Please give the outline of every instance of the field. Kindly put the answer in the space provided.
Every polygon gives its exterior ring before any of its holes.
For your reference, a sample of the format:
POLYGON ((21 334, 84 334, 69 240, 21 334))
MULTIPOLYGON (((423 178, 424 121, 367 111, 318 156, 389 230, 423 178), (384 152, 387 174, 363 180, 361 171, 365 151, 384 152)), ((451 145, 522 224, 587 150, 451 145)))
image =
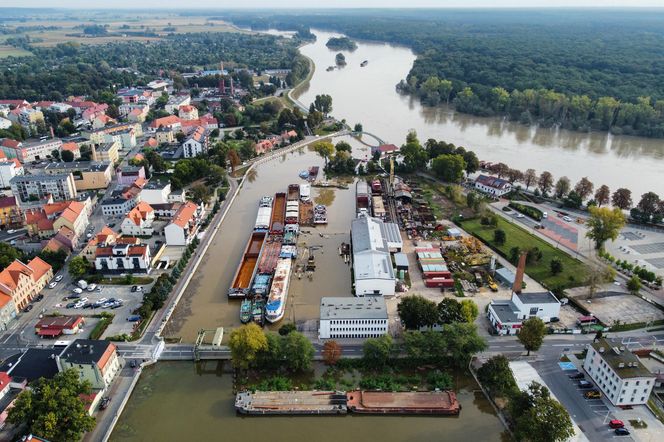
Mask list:
POLYGON ((0 45, 0 58, 2 58, 14 56, 16 57, 21 56, 26 56, 31 55, 31 53, 22 49, 19 49, 9 46, 0 45))
POLYGON ((523 229, 499 217, 497 228, 504 230, 506 234, 506 243, 501 246, 496 245, 493 240, 495 227, 481 225, 479 218, 461 222, 463 229, 477 237, 505 257, 509 257, 512 247, 518 247, 522 250, 527 250, 537 246, 543 255, 541 261, 526 266, 526 273, 549 289, 560 288, 569 288, 582 285, 587 269, 586 265, 559 249, 555 248, 541 239, 527 232, 523 229), (550 269, 550 261, 556 256, 563 262, 563 271, 557 275, 552 275, 550 269))

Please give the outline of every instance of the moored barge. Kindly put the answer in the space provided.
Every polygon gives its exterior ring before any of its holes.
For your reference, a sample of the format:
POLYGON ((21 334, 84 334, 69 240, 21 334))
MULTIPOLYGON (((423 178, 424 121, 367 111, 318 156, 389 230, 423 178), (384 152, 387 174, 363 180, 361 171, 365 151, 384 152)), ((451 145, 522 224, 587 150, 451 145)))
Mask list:
POLYGON ((461 407, 454 392, 450 391, 416 392, 398 392, 366 391, 358 390, 347 393, 347 403, 349 412, 364 414, 387 414, 402 415, 406 414, 421 415, 459 415, 461 407))
POLYGON ((252 232, 239 265, 234 276, 233 281, 228 291, 228 296, 232 298, 243 298, 248 295, 260 254, 268 232, 252 232))
POLYGON ((291 259, 284 259, 280 258, 277 263, 270 291, 265 309, 265 319, 272 323, 280 321, 283 317, 285 312, 290 280, 292 265, 291 259))
POLYGON ((342 392, 322 391, 261 391, 251 392, 237 392, 235 404, 236 411, 241 414, 256 415, 330 415, 347 413, 346 400, 346 394, 342 392))
POLYGON ((272 210, 271 221, 270 234, 283 234, 284 230, 285 219, 286 199, 286 193, 276 193, 272 210))

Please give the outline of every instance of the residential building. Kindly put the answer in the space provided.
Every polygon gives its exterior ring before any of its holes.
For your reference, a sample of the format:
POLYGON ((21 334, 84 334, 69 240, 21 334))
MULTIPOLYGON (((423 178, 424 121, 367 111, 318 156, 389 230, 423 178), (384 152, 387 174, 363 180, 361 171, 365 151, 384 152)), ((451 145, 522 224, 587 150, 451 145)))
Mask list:
POLYGON ((14 261, 0 273, 0 292, 10 297, 15 305, 16 312, 25 308, 28 304, 44 287, 53 276, 53 272, 51 266, 40 258, 36 257, 26 264, 18 260, 14 261))
POLYGON ((11 296, 4 293, 0 293, 0 331, 6 331, 11 323, 17 316, 18 310, 11 296))
POLYGON ((95 259, 96 251, 97 247, 111 246, 115 244, 120 235, 107 226, 104 226, 99 233, 89 240, 81 252, 80 255, 86 258, 89 262, 93 262, 95 259))
POLYGON ((117 123, 117 121, 109 116, 105 114, 100 114, 95 116, 92 120, 91 124, 93 129, 100 129, 104 128, 109 125, 111 125, 117 123))
POLYGON ((182 206, 184 204, 177 202, 174 203, 156 204, 150 206, 154 209, 156 218, 161 218, 172 219, 178 211, 182 206))
POLYGON ((10 180, 14 177, 18 175, 24 175, 25 171, 23 165, 15 158, 9 161, 4 161, 0 162, 0 188, 10 188, 10 180))
POLYGON ((81 119, 92 124, 94 128, 96 124, 97 127, 103 127, 109 122, 113 120, 111 118, 106 116, 106 112, 108 109, 108 105, 104 103, 100 104, 90 102, 91 104, 81 111, 81 119))
POLYGON ((165 106, 165 111, 172 114, 178 110, 182 106, 186 106, 191 104, 191 97, 188 95, 174 95, 169 98, 167 103, 165 106))
POLYGON ((149 273, 151 270, 151 257, 149 247, 145 245, 117 244, 110 247, 97 247, 95 258, 95 269, 105 274, 136 273, 149 273))
POLYGON ((175 130, 170 127, 166 126, 160 126, 156 131, 156 142, 159 144, 169 144, 174 143, 176 139, 175 134, 175 130))
POLYGON ((112 163, 108 162, 84 161, 79 161, 75 162, 67 162, 49 163, 42 169, 45 174, 53 174, 72 173, 76 189, 78 192, 86 190, 97 189, 106 189, 112 181, 113 170, 112 163))
MULTIPOLYGON (((65 201, 61 202, 48 203, 38 208, 30 208, 25 211, 25 225, 30 236, 38 236, 41 238, 48 238, 55 234, 63 227, 65 227, 73 232, 74 236, 73 243, 73 247, 77 246, 78 238, 82 237, 88 224, 89 213, 86 209, 85 204, 78 201, 65 201)), ((67 238, 71 235, 63 233, 67 238)))
POLYGON ((508 181, 498 178, 486 175, 480 175, 475 181, 475 189, 495 197, 499 197, 504 195, 508 193, 512 190, 512 185, 508 181))
POLYGON ((32 108, 26 107, 15 109, 9 113, 8 118, 12 121, 22 126, 31 132, 36 132, 39 124, 44 124, 44 117, 42 112, 38 110, 32 108))
POLYGON ((11 356, 3 361, 1 370, 6 372, 16 379, 20 378, 24 379, 29 383, 41 378, 50 379, 54 377, 58 372, 58 366, 54 354, 54 349, 50 348, 28 348, 27 351, 11 356))
POLYGON ((129 103, 124 103, 119 106, 118 110, 120 115, 125 118, 129 116, 133 111, 138 110, 142 111, 144 110, 146 114, 149 110, 150 106, 148 104, 140 102, 127 102, 129 103))
POLYGON ((371 148, 371 152, 372 156, 376 154, 377 153, 379 153, 381 157, 390 154, 392 154, 399 151, 399 147, 393 144, 387 144, 383 145, 377 146, 371 148))
POLYGON ((101 204, 102 210, 102 214, 105 216, 114 216, 123 215, 129 212, 132 208, 136 206, 137 200, 133 198, 126 198, 119 197, 103 200, 101 204))
POLYGON ((192 158, 200 155, 207 152, 209 144, 208 143, 208 136, 207 131, 203 126, 199 126, 187 137, 183 144, 183 154, 185 158, 192 158))
POLYGON ((66 227, 74 233, 75 239, 74 247, 77 247, 78 238, 82 238, 88 225, 89 221, 88 214, 83 203, 76 201, 69 201, 65 208, 55 220, 53 223, 53 229, 58 232, 62 227, 66 227))
POLYGON ((362 216, 353 220, 351 226, 352 264, 353 268, 355 296, 393 296, 395 292, 395 277, 389 250, 388 244, 383 234, 382 221, 376 218, 362 216))
POLYGON ((2 143, 1 148, 8 159, 16 158, 22 163, 24 163, 43 160, 50 156, 54 150, 60 152, 62 145, 62 141, 59 139, 50 139, 42 141, 22 142, 18 142, 6 139, 2 143))
POLYGON ((202 216, 202 208, 191 202, 185 202, 178 210, 173 217, 172 221, 165 227, 164 232, 166 239, 166 244, 174 246, 184 246, 189 244, 196 235, 202 216))
POLYGON ((146 119, 149 111, 149 106, 146 106, 142 107, 133 109, 127 116, 128 121, 134 122, 141 123, 145 122, 146 119))
POLYGON ((12 196, 8 196, 4 197, 0 197, 0 228, 10 228, 22 226, 24 221, 23 216, 16 202, 16 197, 12 196))
POLYGON ((122 222, 121 226, 121 230, 124 235, 137 236, 151 236, 153 233, 153 224, 155 216, 154 211, 150 205, 142 201, 141 201, 129 212, 122 222))
POLYGON ((359 298, 339 297, 325 297, 321 298, 320 312, 319 339, 364 338, 375 338, 388 334, 388 314, 384 297, 378 296, 368 296, 359 298))
POLYGON ((75 142, 64 142, 61 149, 63 152, 66 151, 71 151, 74 156, 74 160, 78 160, 81 156, 80 147, 79 143, 75 142))
POLYGON ((12 192, 17 198, 17 202, 21 205, 35 199, 40 200, 45 198, 50 195, 55 201, 71 200, 76 198, 77 194, 75 182, 72 173, 64 173, 51 175, 45 174, 16 176, 10 180, 10 184, 12 192))
POLYGON ((199 119, 198 110, 195 106, 189 105, 184 105, 179 107, 178 111, 178 115, 180 119, 189 121, 194 120, 199 119))
POLYGON ((186 202, 186 191, 183 189, 177 189, 179 190, 172 191, 168 196, 168 202, 171 203, 182 203, 186 202))
POLYGON ((68 369, 76 369, 80 374, 80 379, 89 381, 92 385, 92 388, 98 390, 106 390, 110 385, 115 377, 120 371, 122 367, 122 362, 120 357, 118 356, 117 349, 114 343, 104 340, 93 340, 77 339, 71 344, 56 358, 59 370, 64 371, 68 369))
POLYGON ((85 322, 82 316, 47 316, 38 321, 35 326, 35 333, 42 338, 54 338, 63 334, 68 335, 76 334, 80 332, 85 322))
POLYGON ((601 338, 588 345, 583 367, 586 372, 614 406, 625 406, 642 405, 647 403, 655 383, 656 376, 650 372, 630 350, 624 347, 620 340, 610 340, 601 338))
POLYGON ((161 127, 169 128, 174 131, 178 130, 182 127, 182 123, 180 118, 174 115, 169 116, 155 119, 150 124, 148 128, 151 132, 154 132, 161 127))
POLYGON ((145 170, 144 166, 126 166, 119 168, 117 175, 118 179, 118 184, 128 186, 132 185, 136 180, 140 178, 145 179, 145 170))
POLYGON ((142 189, 140 193, 142 202, 143 201, 149 204, 163 204, 169 202, 168 197, 171 192, 171 186, 170 182, 162 181, 158 181, 149 181, 142 189))
POLYGON ((116 164, 119 160, 119 152, 121 144, 119 141, 114 141, 110 142, 107 142, 94 146, 95 157, 96 161, 106 162, 110 162, 112 164, 116 164))

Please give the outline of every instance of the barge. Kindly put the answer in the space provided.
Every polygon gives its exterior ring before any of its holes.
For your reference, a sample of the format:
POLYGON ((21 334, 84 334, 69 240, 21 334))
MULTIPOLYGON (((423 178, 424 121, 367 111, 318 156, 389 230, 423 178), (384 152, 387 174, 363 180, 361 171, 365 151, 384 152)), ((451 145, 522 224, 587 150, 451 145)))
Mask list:
POLYGON ((285 219, 286 199, 286 193, 276 193, 273 205, 271 219, 270 234, 283 234, 284 230, 285 219))
POLYGON ((270 291, 265 308, 265 319, 271 323, 279 322, 283 317, 285 312, 290 280, 292 265, 291 259, 284 259, 280 258, 277 263, 270 291))
POLYGON ((418 392, 399 392, 365 391, 358 390, 347 393, 347 405, 350 412, 362 414, 427 415, 459 415, 461 407, 454 392, 450 391, 418 392))
POLYGON ((324 205, 316 205, 314 211, 314 224, 327 224, 328 220, 327 219, 327 207, 324 205))
POLYGON ((368 216, 371 212, 371 191, 367 181, 361 179, 356 182, 356 212, 357 216, 368 216))
POLYGON ((286 213, 285 220, 286 224, 299 224, 299 201, 295 200, 289 200, 286 204, 286 213))
POLYGON ((267 235, 267 232, 253 232, 250 237, 241 260, 235 273, 231 287, 228 290, 228 296, 232 298, 243 298, 247 296, 254 276, 257 263, 267 235))
POLYGON ((300 185, 299 193, 300 199, 302 202, 306 202, 310 201, 311 195, 311 185, 309 184, 304 184, 300 185))
POLYGON ((311 166, 308 171, 309 173, 309 180, 311 181, 315 181, 318 176, 319 172, 319 166, 311 166))
POLYGON ((263 196, 259 203, 259 208, 256 219, 254 230, 259 231, 269 231, 271 224, 272 210, 273 202, 274 198, 269 196, 263 196))
POLYGON ((258 391, 253 393, 248 391, 236 393, 235 410, 240 414, 255 415, 326 415, 347 414, 346 404, 347 398, 345 393, 329 391, 258 391))
POLYGON ((288 187, 288 193, 287 200, 290 201, 298 201, 300 197, 300 186, 297 184, 290 184, 288 187))
POLYGON ((241 304, 240 313, 240 320, 242 324, 245 324, 251 321, 251 316, 252 302, 248 299, 243 299, 241 304))
POLYGON ((271 274, 273 273, 277 263, 281 249, 282 243, 280 238, 271 237, 267 239, 262 251, 257 268, 257 274, 271 274))

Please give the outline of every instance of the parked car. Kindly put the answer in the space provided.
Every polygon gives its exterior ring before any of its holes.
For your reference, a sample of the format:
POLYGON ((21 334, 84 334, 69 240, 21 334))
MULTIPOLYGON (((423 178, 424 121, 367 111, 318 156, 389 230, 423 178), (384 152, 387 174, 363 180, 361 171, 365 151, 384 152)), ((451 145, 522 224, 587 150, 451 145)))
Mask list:
POLYGON ((563 220, 567 222, 571 222, 573 220, 568 216, 563 216, 563 220))
POLYGON ((109 223, 108 226, 110 228, 112 228, 116 226, 116 223, 109 223))
POLYGON ((135 322, 140 321, 141 317, 140 315, 132 315, 128 317, 127 316, 127 321, 131 322, 135 322))
POLYGON ((582 379, 584 379, 584 374, 578 371, 577 371, 567 376, 571 379, 577 380, 582 379))
POLYGON ((62 280, 63 279, 63 275, 58 275, 55 277, 55 281, 58 282, 62 280))
POLYGON ((600 391, 596 389, 592 389, 594 390, 587 391, 584 393, 584 397, 587 399, 597 399, 601 398, 602 395, 600 391))
POLYGON ((630 434, 629 430, 623 427, 621 428, 616 428, 614 431, 615 434, 619 436, 626 436, 630 434))
POLYGON ((30 312, 34 307, 32 304, 28 304, 24 309, 23 312, 26 313, 30 312))
POLYGON ((593 385, 591 382, 583 380, 580 380, 578 384, 579 388, 584 389, 589 389, 593 387, 593 385))
POLYGON ((86 289, 88 287, 88 283, 84 280, 79 280, 77 283, 78 287, 80 287, 82 289, 86 289))
POLYGON ((548 218, 548 213, 545 211, 543 211, 542 214, 542 218, 544 219, 548 218))
POLYGON ((72 289, 74 290, 72 291, 77 294, 82 294, 83 290, 82 289, 77 287, 77 288, 72 289))
POLYGON ((97 285, 93 283, 91 284, 87 287, 87 291, 91 292, 95 291, 95 290, 97 286, 97 285))
POLYGON ((102 399, 100 402, 100 409, 102 410, 107 408, 111 400, 111 398, 107 396, 107 397, 102 398, 102 399))
POLYGON ((16 233, 16 230, 14 229, 9 229, 8 231, 7 229, 7 234, 12 234, 16 233))
POLYGON ((57 286, 57 282, 54 281, 54 282, 49 283, 48 287, 51 289, 55 288, 57 286))
POLYGON ((76 304, 76 302, 71 302, 66 305, 66 307, 67 309, 74 308, 74 307, 76 304))
POLYGON ((135 359, 132 359, 130 362, 130 367, 132 368, 136 368, 137 364, 135 359))
POLYGON ((619 428, 623 428, 624 426, 624 425, 623 421, 616 419, 612 420, 609 423, 610 428, 616 429, 619 428))
POLYGON ((525 215, 524 215, 520 213, 519 213, 515 216, 518 218, 525 218, 525 215))
POLYGON ((136 292, 138 288, 139 287, 135 285, 133 286, 132 286, 130 291, 132 292, 136 292))
POLYGON ((74 293, 64 298, 67 299, 77 299, 81 297, 81 294, 75 293, 74 293))
POLYGON ((44 295, 42 294, 37 295, 34 299, 34 302, 38 302, 44 299, 44 295))

